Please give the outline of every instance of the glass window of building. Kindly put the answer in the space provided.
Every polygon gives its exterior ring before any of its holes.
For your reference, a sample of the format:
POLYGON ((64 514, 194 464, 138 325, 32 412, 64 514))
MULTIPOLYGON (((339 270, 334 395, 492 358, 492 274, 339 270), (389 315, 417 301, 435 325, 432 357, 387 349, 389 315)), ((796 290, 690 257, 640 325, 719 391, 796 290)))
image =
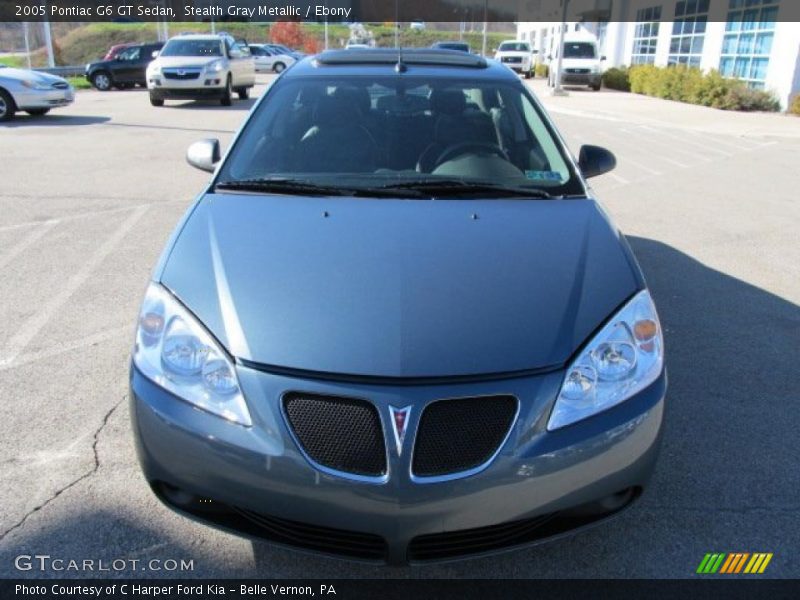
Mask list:
POLYGON ((686 65, 692 67, 699 67, 701 60, 705 38, 709 4, 709 0, 684 0, 676 3, 672 34, 668 59, 668 65, 686 65))
POLYGON ((720 71, 723 76, 740 78, 751 87, 758 89, 764 88, 779 8, 779 0, 729 0, 729 9, 720 61, 720 71))
POLYGON ((634 41, 633 50, 631 60, 632 64, 654 64, 661 16, 661 5, 637 10, 637 22, 635 26, 634 41))

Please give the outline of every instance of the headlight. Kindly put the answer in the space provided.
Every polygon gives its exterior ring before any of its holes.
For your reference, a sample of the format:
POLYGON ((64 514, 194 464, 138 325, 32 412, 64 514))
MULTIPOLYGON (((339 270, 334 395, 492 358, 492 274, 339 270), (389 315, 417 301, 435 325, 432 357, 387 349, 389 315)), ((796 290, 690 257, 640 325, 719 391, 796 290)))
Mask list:
POLYGON ((147 69, 148 73, 151 75, 158 75, 161 73, 161 69, 160 65, 156 64, 151 64, 147 69))
POLYGON ((196 318, 187 310, 162 286, 150 283, 139 316, 133 353, 133 361, 143 374, 160 386, 191 404, 199 408, 241 425, 250 426, 252 422, 238 380, 233 363, 219 345, 196 318))
POLYGON ((223 63, 221 59, 217 59, 205 65, 205 73, 217 73, 223 70, 223 63))
POLYGON ((51 89, 50 85, 38 82, 31 80, 22 80, 21 83, 24 86, 30 89, 41 90, 47 90, 51 89))
POLYGON ((568 369, 548 423, 548 430, 554 430, 579 421, 618 404, 645 388, 658 378, 663 368, 663 338, 657 314, 649 292, 645 290, 640 292, 617 313, 590 342, 568 369))

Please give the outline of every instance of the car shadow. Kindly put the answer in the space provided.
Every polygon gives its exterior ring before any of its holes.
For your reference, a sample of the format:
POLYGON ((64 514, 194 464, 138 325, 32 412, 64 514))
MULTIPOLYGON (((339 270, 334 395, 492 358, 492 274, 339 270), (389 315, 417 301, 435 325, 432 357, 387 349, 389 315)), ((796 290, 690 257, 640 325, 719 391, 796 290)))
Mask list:
POLYGON ((110 120, 110 117, 104 116, 91 116, 51 114, 40 116, 27 115, 26 113, 18 113, 11 121, 0 123, 0 127, 16 128, 23 127, 45 127, 76 126, 91 125, 104 123, 110 120))

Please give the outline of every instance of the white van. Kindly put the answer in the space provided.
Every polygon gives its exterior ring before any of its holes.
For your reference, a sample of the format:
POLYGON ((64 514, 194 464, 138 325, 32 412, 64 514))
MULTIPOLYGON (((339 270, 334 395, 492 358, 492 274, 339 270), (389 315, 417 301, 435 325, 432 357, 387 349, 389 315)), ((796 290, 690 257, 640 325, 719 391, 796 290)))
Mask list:
MULTIPOLYGON (((564 39, 564 50, 561 68, 562 68, 561 85, 586 85, 597 91, 601 88, 602 78, 602 62, 607 57, 599 55, 599 50, 595 37, 577 37, 564 39)), ((558 48, 554 55, 549 57, 549 66, 548 83, 552 88, 556 84, 558 72, 558 48)))

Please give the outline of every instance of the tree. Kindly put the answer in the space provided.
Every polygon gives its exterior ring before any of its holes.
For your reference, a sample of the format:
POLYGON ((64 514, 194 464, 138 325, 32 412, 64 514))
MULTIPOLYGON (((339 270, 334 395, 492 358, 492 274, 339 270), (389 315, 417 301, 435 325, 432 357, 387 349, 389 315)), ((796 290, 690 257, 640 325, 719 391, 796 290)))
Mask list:
POLYGON ((304 42, 306 41, 306 37, 299 23, 292 21, 277 21, 270 29, 270 38, 273 43, 281 44, 291 48, 299 48, 304 47, 304 42))

